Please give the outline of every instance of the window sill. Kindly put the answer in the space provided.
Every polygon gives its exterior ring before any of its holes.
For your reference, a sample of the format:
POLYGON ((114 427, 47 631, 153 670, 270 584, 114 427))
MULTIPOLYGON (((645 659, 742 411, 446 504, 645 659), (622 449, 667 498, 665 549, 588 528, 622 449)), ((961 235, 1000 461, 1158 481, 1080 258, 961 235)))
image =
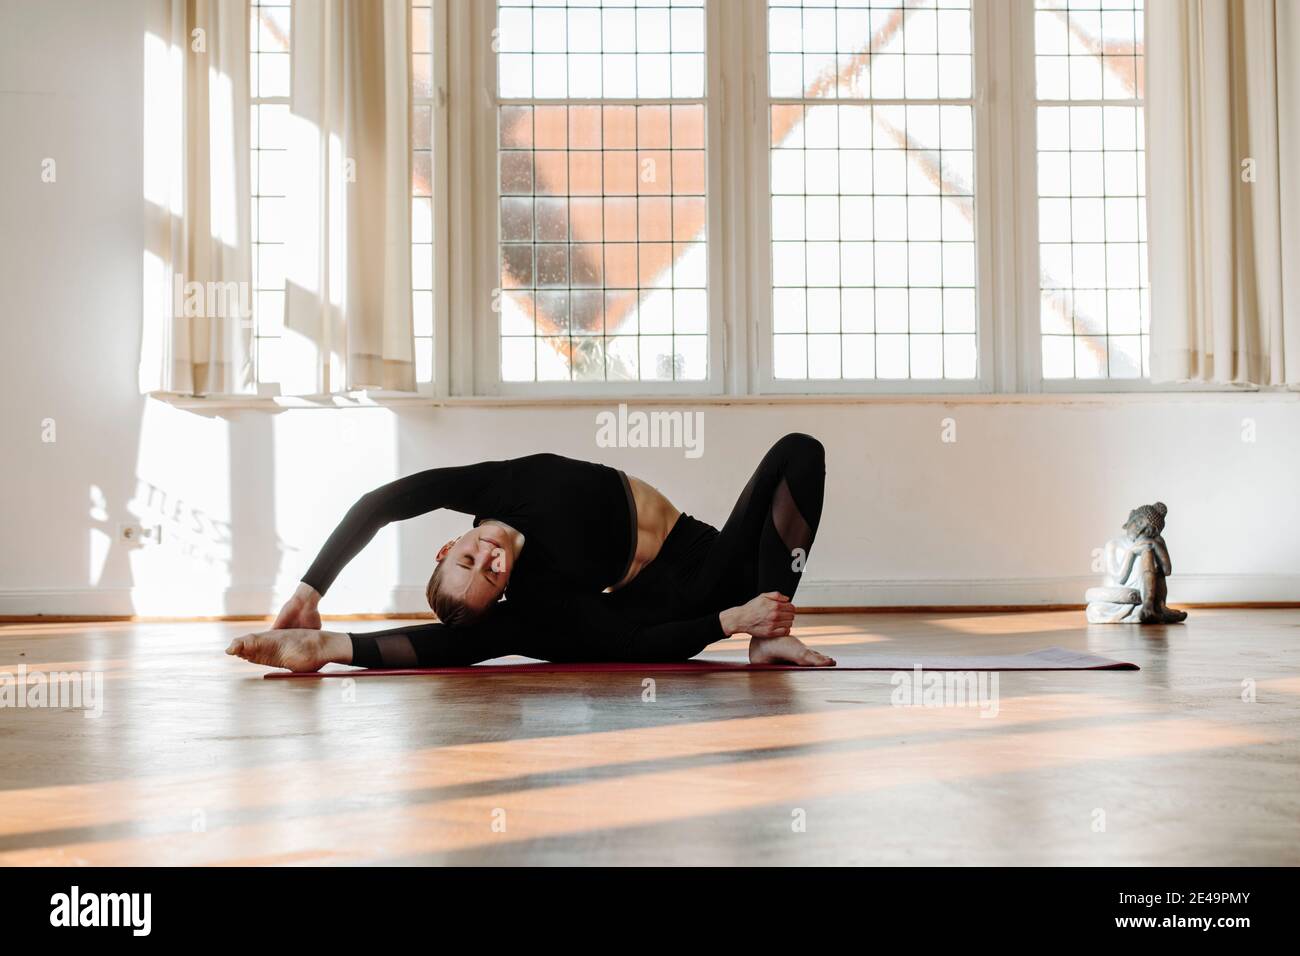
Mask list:
POLYGON ((198 395, 170 392, 153 391, 146 394, 148 398, 186 410, 256 409, 275 410, 375 407, 425 406, 439 403, 439 400, 427 395, 415 394, 390 394, 365 392, 304 396, 230 395, 198 395))
POLYGON ((857 393, 732 395, 592 395, 434 396, 357 392, 335 395, 305 396, 198 396, 152 391, 147 397, 185 410, 265 410, 432 407, 607 407, 620 404, 650 406, 956 405, 1066 405, 1300 403, 1300 391, 1286 390, 1179 388, 1160 389, 1149 387, 1134 391, 1097 390, 1083 391, 1054 390, 1035 393, 857 393))

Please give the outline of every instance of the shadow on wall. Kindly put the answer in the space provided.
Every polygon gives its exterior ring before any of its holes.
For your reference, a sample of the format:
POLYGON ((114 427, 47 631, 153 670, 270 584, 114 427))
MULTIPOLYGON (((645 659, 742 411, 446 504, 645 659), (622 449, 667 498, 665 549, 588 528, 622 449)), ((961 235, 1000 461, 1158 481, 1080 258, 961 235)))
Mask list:
MULTIPOLYGON (((91 599, 116 613, 198 615, 269 612, 272 591, 287 548, 277 535, 275 480, 275 419, 268 410, 228 413, 183 411, 165 403, 144 398, 136 434, 135 478, 91 487, 90 586, 101 591, 91 599), (145 534, 130 541, 122 533, 128 525, 145 534), (154 528, 161 540, 148 540, 154 528)), ((183 96, 190 51, 178 44, 169 12, 160 6, 147 15, 142 54, 142 300, 139 383, 143 388, 172 387, 153 374, 172 360, 164 351, 173 334, 193 337, 181 359, 195 361, 195 384, 202 389, 200 371, 219 354, 209 351, 227 319, 225 308, 188 326, 177 316, 170 278, 184 282, 187 262, 176 255, 196 239, 186 228, 208 229, 224 257, 240 231, 232 226, 247 213, 247 208, 214 207, 212 217, 199 216, 187 205, 204 200, 187 187, 183 125, 188 115, 183 96)), ((215 204, 238 177, 231 158, 214 147, 210 170, 215 204)), ((230 110, 229 77, 217 76, 210 94, 212 110, 230 110)))
POLYGON ((199 413, 180 410, 156 400, 145 400, 138 434, 135 478, 92 487, 90 585, 110 591, 125 589, 129 600, 114 602, 113 613, 202 615, 269 613, 275 596, 269 583, 278 581, 292 548, 277 533, 277 512, 274 419, 272 411, 199 413), (160 541, 124 542, 120 532, 124 525, 160 531, 160 541))

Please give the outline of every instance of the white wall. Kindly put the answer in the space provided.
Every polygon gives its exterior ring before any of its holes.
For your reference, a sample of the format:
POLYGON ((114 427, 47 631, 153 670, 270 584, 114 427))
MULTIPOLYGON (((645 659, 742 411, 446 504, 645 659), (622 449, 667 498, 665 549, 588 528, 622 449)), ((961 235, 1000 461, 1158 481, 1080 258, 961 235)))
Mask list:
MULTIPOLYGON (((829 470, 825 518, 800 596, 802 604, 923 604, 1075 602, 1093 580, 1093 550, 1117 530, 1132 506, 1159 498, 1168 504, 1173 600, 1294 600, 1300 597, 1300 406, 1293 396, 1168 396, 1066 400, 881 401, 857 404, 739 404, 691 406, 704 414, 704 456, 691 461, 678 449, 598 449, 594 406, 452 407, 218 411, 202 414, 143 399, 135 388, 141 302, 141 55, 148 3, 0 0, 0 366, 8 401, 0 426, 7 455, 0 477, 5 547, 0 556, 0 613, 245 613, 272 610, 356 495, 393 477, 425 467, 546 450, 609 462, 658 485, 685 511, 719 524, 767 444, 789 430, 811 431, 828 445, 829 470), (164 525, 162 545, 133 549, 116 542, 118 524, 141 521, 164 525), (941 419, 956 419, 957 443, 940 442, 941 419), (57 160, 58 182, 41 183, 41 160, 57 160), (1241 441, 1245 418, 1255 419, 1256 442, 1241 441), (46 418, 54 418, 57 441, 41 441, 46 418)), ((419 610, 433 551, 465 521, 439 514, 385 530, 340 578, 324 609, 337 612, 419 610)))

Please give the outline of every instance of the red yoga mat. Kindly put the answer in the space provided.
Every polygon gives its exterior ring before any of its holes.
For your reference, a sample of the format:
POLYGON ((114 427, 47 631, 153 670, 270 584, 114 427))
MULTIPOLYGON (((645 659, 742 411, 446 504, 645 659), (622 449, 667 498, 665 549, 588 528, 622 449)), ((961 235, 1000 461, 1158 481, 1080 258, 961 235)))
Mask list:
POLYGON ((840 656, 835 667, 805 667, 787 664, 750 664, 744 661, 696 659, 683 662, 653 663, 617 662, 554 663, 486 663, 465 667, 372 669, 350 668, 307 673, 271 672, 264 675, 265 679, 305 679, 396 676, 490 676, 512 674, 658 672, 685 673, 738 673, 768 671, 832 672, 843 671, 904 671, 919 668, 934 671, 1042 671, 1065 670, 1139 670, 1137 665, 1082 652, 1054 647, 1015 655, 962 656, 885 654, 840 656))

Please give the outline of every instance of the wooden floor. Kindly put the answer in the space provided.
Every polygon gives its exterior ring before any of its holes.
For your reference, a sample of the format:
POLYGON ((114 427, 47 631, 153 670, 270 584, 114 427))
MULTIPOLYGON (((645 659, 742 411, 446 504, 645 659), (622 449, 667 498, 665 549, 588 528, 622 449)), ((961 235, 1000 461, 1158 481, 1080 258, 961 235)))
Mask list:
MULTIPOLYGON (((973 707, 893 707, 891 673, 661 674, 648 701, 641 674, 595 674, 263 682, 260 669, 220 653, 231 636, 252 629, 246 624, 53 624, 0 626, 0 672, 95 670, 103 673, 103 714, 94 720, 73 709, 0 709, 0 864, 432 863, 451 864, 1300 864, 1300 610, 1200 610, 1182 627, 1087 626, 1081 613, 808 615, 797 633, 833 655, 889 650, 969 654, 1013 653, 1057 645, 1132 660, 1142 671, 1002 673, 996 717, 973 707)), ((731 652, 745 647, 742 638, 714 647, 731 652)))

